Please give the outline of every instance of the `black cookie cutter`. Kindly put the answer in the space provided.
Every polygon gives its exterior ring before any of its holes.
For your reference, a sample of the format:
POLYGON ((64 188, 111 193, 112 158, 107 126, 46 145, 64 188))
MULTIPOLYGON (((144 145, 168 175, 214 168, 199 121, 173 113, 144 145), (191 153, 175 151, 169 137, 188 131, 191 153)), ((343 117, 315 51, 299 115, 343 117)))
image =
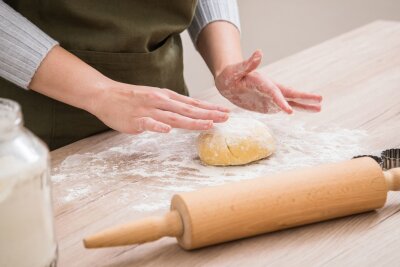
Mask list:
POLYGON ((375 160, 382 168, 382 169, 387 170, 393 168, 400 167, 400 148, 390 148, 392 149, 387 149, 383 151, 382 151, 380 156, 372 155, 359 155, 352 158, 369 157, 375 160))

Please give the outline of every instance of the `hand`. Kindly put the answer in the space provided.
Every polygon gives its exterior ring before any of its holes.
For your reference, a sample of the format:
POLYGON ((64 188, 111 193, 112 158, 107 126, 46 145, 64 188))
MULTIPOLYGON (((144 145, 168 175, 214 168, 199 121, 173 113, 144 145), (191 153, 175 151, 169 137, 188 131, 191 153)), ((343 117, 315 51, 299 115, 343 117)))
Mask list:
POLYGON ((228 109, 181 95, 170 90, 144 86, 138 86, 120 83, 113 83, 112 88, 105 88, 95 99, 89 111, 96 116, 108 126, 118 131, 126 133, 137 134, 146 131, 160 132, 164 133, 168 132, 173 128, 180 128, 194 130, 205 130, 211 128, 214 122, 225 122, 228 118, 228 109))
POLYGON ((47 55, 36 72, 28 88, 37 92, 75 107, 88 111, 97 117, 108 126, 120 132, 136 134, 146 131, 163 132, 169 132, 172 127, 196 130, 210 129, 214 122, 222 122, 228 119, 228 109, 180 95, 170 90, 151 87, 130 85, 111 80, 75 56, 59 46, 55 46, 47 55))
POLYGON ((282 110, 290 115, 293 111, 293 108, 314 112, 318 112, 322 109, 320 103, 323 98, 319 95, 298 91, 275 82, 266 76, 259 73, 255 70, 260 64, 262 57, 262 52, 257 49, 249 59, 240 63, 226 66, 220 74, 217 74, 215 80, 216 86, 222 95, 235 105, 245 109, 262 113, 275 113, 282 110))

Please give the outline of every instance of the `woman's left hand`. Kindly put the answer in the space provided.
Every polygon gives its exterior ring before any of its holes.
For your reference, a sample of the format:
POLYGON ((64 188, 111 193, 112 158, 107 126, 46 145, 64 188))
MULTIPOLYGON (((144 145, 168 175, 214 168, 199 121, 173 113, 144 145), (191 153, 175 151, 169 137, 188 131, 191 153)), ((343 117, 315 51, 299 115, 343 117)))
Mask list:
POLYGON ((216 76, 215 82, 216 86, 222 95, 234 104, 244 109, 262 113, 276 113, 282 110, 290 115, 293 111, 293 108, 311 112, 320 112, 322 98, 320 95, 298 91, 275 82, 265 75, 258 72, 256 70, 260 63, 262 58, 262 52, 257 49, 249 59, 240 63, 227 66, 221 73, 216 76))

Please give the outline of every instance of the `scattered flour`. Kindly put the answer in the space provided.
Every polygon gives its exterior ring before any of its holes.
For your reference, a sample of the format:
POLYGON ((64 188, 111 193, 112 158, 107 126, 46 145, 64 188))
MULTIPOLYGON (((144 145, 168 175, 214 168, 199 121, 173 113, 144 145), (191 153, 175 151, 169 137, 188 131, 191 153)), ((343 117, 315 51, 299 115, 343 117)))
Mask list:
POLYGON ((370 152, 362 143, 367 134, 363 130, 352 130, 329 126, 315 128, 284 115, 265 116, 244 112, 235 115, 241 117, 255 118, 266 124, 271 130, 277 141, 277 151, 268 158, 246 166, 216 167, 202 165, 197 155, 195 143, 198 132, 179 130, 174 130, 169 134, 144 133, 139 137, 127 135, 119 135, 119 141, 110 140, 111 149, 96 152, 77 154, 67 157, 58 168, 53 169, 52 181, 56 184, 67 178, 72 187, 61 189, 61 197, 64 202, 69 202, 74 200, 91 196, 99 196, 111 193, 117 194, 117 205, 130 205, 132 210, 140 212, 153 212, 157 210, 168 208, 173 193, 191 191, 204 186, 211 186, 239 180, 255 178, 259 176, 322 163, 339 161, 352 158, 353 156, 370 152))
POLYGON ((69 193, 64 197, 64 201, 66 202, 69 202, 75 199, 80 197, 81 196, 86 194, 89 193, 90 189, 88 185, 81 187, 74 186, 73 188, 68 188, 65 190, 69 193))

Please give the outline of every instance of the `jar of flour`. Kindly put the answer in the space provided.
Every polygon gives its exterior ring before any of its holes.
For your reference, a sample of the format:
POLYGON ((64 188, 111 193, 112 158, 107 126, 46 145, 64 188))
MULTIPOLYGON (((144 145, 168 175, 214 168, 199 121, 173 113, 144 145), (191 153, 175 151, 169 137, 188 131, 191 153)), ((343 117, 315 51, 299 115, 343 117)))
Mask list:
POLYGON ((35 267, 56 266, 57 246, 54 234, 49 167, 49 155, 48 150, 44 144, 24 127, 20 107, 16 102, 0 98, 0 267, 15 267, 24 266, 35 267))

